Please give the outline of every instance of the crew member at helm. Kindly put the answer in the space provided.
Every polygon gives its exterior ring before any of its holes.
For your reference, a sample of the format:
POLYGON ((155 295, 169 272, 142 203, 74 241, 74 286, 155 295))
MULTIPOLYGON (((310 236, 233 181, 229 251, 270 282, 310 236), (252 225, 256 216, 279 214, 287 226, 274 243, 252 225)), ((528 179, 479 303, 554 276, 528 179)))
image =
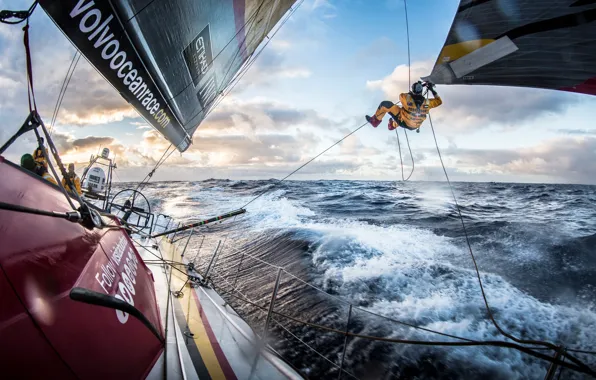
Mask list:
POLYGON ((401 107, 390 101, 382 101, 373 117, 366 115, 366 119, 375 129, 379 124, 387 112, 391 117, 388 126, 389 131, 400 127, 419 132, 419 129, 431 109, 439 106, 443 103, 434 88, 434 84, 430 82, 422 83, 420 80, 413 84, 410 92, 400 94, 399 98, 401 103, 401 107), (422 93, 425 86, 432 92, 434 99, 426 99, 422 93))
MULTIPOLYGON (((80 178, 76 175, 75 171, 75 167, 73 163, 68 164, 68 172, 67 174, 79 195, 82 195, 81 184, 80 178)), ((72 192, 67 183, 66 178, 62 178, 62 184, 65 189, 72 192)))

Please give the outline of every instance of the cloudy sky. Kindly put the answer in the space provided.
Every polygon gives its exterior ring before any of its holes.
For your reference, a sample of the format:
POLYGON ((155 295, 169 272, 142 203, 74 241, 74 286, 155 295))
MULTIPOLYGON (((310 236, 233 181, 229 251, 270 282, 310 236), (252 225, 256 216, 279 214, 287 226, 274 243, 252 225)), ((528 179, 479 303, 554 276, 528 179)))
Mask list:
MULTIPOLYGON (((183 154, 174 153, 155 175, 153 180, 198 180, 210 178, 250 179, 282 177, 363 123, 365 114, 374 112, 380 100, 394 100, 408 88, 407 43, 402 0, 306 0, 281 30, 235 89, 197 130, 191 148, 183 154)), ((596 98, 585 95, 533 89, 474 86, 437 86, 444 103, 433 114, 440 147, 453 180, 467 181, 596 183, 596 98)), ((81 58, 65 96, 54 130, 55 141, 65 162, 76 162, 79 170, 100 147, 109 147, 118 161, 117 181, 141 180, 170 144, 153 130, 85 60, 81 58)), ((402 177, 395 133, 388 131, 385 120, 379 128, 365 127, 292 177, 298 179, 363 179, 396 180, 402 177)), ((31 19, 31 41, 38 106, 43 118, 49 123, 62 82, 75 50, 40 8, 31 19)), ((17 130, 28 113, 21 28, 0 25, 0 141, 4 142, 17 130)), ((412 80, 429 73, 446 37, 459 0, 424 0, 409 2, 412 80)), ((409 134, 415 165, 412 180, 444 180, 430 128, 427 120, 419 134, 409 134)), ((9 159, 17 161, 21 154, 36 148, 32 136, 26 135, 5 154, 9 159)), ((0 0, 0 9, 26 9, 31 1, 0 0)), ((404 151, 405 168, 409 173, 410 155, 404 151)), ((401 131, 402 151, 406 149, 401 131)))

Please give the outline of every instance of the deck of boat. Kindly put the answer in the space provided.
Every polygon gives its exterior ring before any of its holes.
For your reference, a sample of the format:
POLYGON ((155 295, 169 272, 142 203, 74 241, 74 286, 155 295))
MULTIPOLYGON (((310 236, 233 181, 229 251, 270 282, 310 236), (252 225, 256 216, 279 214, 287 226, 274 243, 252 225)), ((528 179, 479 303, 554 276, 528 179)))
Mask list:
POLYGON ((199 274, 193 271, 187 272, 187 267, 181 264, 172 266, 159 261, 163 259, 179 263, 187 263, 180 253, 165 237, 157 241, 146 239, 138 240, 137 249, 153 273, 162 324, 166 333, 166 348, 147 378, 151 379, 173 378, 188 379, 276 379, 284 378, 297 379, 303 378, 294 369, 261 343, 261 341, 251 328, 226 302, 215 290, 204 286, 196 286, 189 281, 187 273, 199 278, 199 274), (183 294, 173 295, 178 289, 183 294))

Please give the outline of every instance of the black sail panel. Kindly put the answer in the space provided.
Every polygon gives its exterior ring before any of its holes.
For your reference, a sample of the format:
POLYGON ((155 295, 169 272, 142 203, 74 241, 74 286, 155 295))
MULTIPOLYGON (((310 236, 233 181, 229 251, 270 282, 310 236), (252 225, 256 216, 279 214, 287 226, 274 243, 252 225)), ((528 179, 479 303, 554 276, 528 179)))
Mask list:
POLYGON ((596 95, 596 1, 576 0, 462 0, 443 48, 428 79, 440 84, 473 84, 530 87, 551 89, 596 95))
POLYGON ((148 122, 182 152, 189 147, 194 132, 214 104, 217 96, 222 93, 242 66, 284 14, 296 0, 179 0, 175 1, 133 0, 94 1, 88 0, 41 0, 40 4, 57 25, 92 64, 148 122))

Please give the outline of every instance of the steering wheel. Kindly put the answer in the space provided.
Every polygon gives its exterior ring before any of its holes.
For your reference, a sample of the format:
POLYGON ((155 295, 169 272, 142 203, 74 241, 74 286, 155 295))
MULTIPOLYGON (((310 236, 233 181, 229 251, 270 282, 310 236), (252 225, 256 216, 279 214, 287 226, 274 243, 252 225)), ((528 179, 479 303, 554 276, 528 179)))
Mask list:
POLYGON ((142 193, 133 189, 125 189, 115 194, 107 208, 107 212, 119 217, 134 233, 139 233, 144 229, 150 227, 151 211, 150 203, 142 193))

